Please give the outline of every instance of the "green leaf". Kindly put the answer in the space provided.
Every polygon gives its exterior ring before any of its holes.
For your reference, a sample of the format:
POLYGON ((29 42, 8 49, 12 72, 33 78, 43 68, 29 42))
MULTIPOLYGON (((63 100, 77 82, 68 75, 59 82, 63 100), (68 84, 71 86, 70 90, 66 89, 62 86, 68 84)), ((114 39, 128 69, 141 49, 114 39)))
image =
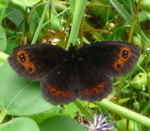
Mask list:
POLYGON ((76 3, 76 1, 74 0, 69 0, 70 7, 71 9, 71 13, 73 14, 76 3))
POLYGON ((4 29, 0 24, 0 51, 5 51, 6 49, 7 43, 6 34, 4 29))
POLYGON ((1 63, 2 62, 8 63, 7 62, 8 55, 5 53, 0 51, 0 61, 0 65, 4 63, 1 63))
POLYGON ((23 6, 27 6, 31 7, 41 1, 39 0, 12 0, 13 2, 19 5, 23 6))
POLYGON ((41 123, 40 126, 41 131, 86 131, 86 128, 85 128, 76 121, 75 120, 70 118, 66 116, 54 116, 56 117, 51 117, 41 123))
POLYGON ((44 120, 49 118, 50 117, 57 116, 55 115, 60 115, 61 113, 62 107, 59 105, 56 106, 58 107, 54 109, 53 107, 53 110, 50 110, 43 112, 42 113, 30 116, 30 118, 34 119, 37 123, 40 123, 44 120))
POLYGON ((7 7, 10 0, 0 0, 0 6, 1 10, 2 8, 6 8, 7 7))
POLYGON ((139 22, 147 21, 150 20, 150 12, 142 11, 141 11, 138 16, 139 18, 139 22))
MULTIPOLYGON (((35 33, 35 32, 41 17, 43 9, 44 9, 44 5, 37 5, 39 6, 35 7, 34 11, 33 9, 29 16, 29 33, 30 33, 29 37, 31 37, 30 39, 32 39, 32 35, 33 37, 35 33)), ((40 35, 39 36, 40 38, 40 35)))
POLYGON ((63 115, 64 114, 70 116, 70 117, 75 118, 77 116, 77 112, 79 112, 80 111, 78 107, 73 103, 71 103, 64 105, 63 115))
POLYGON ((124 25, 122 26, 120 26, 114 29, 113 33, 110 35, 108 39, 111 40, 118 40, 125 32, 129 27, 130 26, 124 25))
POLYGON ((118 12, 127 22, 131 24, 132 18, 132 17, 128 12, 126 9, 127 8, 124 8, 122 4, 118 3, 120 2, 116 0, 110 0, 110 2, 118 12))
POLYGON ((20 43, 18 42, 20 41, 14 40, 9 39, 7 43, 7 48, 5 52, 8 54, 11 54, 12 53, 14 48, 18 47, 20 43))
POLYGON ((61 22, 59 18, 57 18, 56 17, 58 14, 56 10, 54 9, 56 8, 52 8, 51 13, 51 19, 54 21, 51 21, 51 28, 55 30, 62 30, 63 28, 61 24, 61 22), (54 19, 55 17, 55 20, 52 19, 54 19))
POLYGON ((31 119, 27 118, 16 118, 8 122, 1 125, 0 126, 0 131, 40 131, 38 125, 35 123, 36 122, 31 119))
POLYGON ((11 6, 9 6, 6 11, 8 15, 7 18, 17 26, 21 26, 19 25, 22 24, 24 20, 24 16, 23 12, 19 9, 11 6))
POLYGON ((18 115, 31 115, 41 113, 50 109, 51 110, 52 110, 59 107, 50 103, 45 99, 44 98, 39 87, 39 82, 31 82, 24 79, 20 77, 12 70, 8 64, 1 64, 0 67, 0 84, 1 82, 0 91, 1 89, 0 96, 0 108, 3 110, 7 110, 9 114, 18 115))

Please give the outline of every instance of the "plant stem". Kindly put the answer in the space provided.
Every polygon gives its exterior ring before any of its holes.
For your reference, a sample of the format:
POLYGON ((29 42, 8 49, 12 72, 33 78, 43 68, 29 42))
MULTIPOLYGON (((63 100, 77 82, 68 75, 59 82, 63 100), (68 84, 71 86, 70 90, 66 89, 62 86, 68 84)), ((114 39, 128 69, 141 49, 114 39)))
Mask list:
POLYGON ((43 24, 46 14, 47 11, 51 3, 51 0, 48 0, 48 2, 46 6, 45 7, 40 20, 37 28, 35 34, 31 43, 31 44, 35 44, 38 38, 40 32, 42 28, 43 24))
MULTIPOLYGON (((121 95, 121 91, 123 86, 123 77, 121 77, 120 80, 120 82, 118 86, 117 95, 115 102, 117 104, 118 104, 122 94, 121 95)), ((114 112, 113 117, 113 119, 115 119, 115 115, 116 116, 114 112)))
POLYGON ((85 109, 80 103, 80 102, 76 100, 75 102, 74 100, 74 104, 80 109, 80 111, 92 121, 93 120, 93 116, 86 110, 85 109))
POLYGON ((139 123, 148 127, 150 127, 150 120, 149 118, 142 115, 138 113, 134 112, 119 105, 113 103, 105 99, 100 102, 98 103, 95 103, 96 105, 102 108, 104 108, 112 112, 116 112, 115 113, 128 119, 130 119, 139 123))
POLYGON ((134 32, 136 24, 138 19, 138 15, 140 7, 140 0, 138 0, 138 4, 136 9, 135 14, 133 18, 133 20, 131 26, 129 37, 128 42, 131 42, 132 40, 132 39, 134 32))

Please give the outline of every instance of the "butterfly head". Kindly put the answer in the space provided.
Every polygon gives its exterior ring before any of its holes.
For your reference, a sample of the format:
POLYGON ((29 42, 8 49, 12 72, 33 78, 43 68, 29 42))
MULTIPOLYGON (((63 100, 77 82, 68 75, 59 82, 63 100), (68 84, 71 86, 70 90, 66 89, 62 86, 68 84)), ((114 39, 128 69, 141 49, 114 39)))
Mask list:
POLYGON ((69 46, 69 50, 67 51, 75 51, 76 50, 76 46, 72 44, 69 46))

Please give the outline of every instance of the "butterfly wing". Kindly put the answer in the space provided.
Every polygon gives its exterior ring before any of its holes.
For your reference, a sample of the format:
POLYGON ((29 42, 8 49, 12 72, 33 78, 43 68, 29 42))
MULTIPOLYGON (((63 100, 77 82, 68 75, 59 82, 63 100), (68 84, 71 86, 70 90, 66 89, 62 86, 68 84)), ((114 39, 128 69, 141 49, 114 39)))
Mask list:
POLYGON ((89 63, 80 63, 79 65, 78 63, 79 69, 79 87, 77 91, 77 96, 81 99, 89 101, 97 101, 102 99, 108 95, 112 90, 112 81, 110 77, 106 76, 106 74, 102 73, 98 68, 89 63))
POLYGON ((66 51, 63 49, 59 47, 51 45, 45 44, 39 44, 35 45, 28 45, 17 48, 15 48, 12 54, 8 59, 9 63, 18 74, 28 79, 33 80, 39 80, 45 78, 45 77, 48 73, 46 72, 49 72, 55 68, 62 62, 62 57, 63 59, 66 54, 66 51))
POLYGON ((70 66, 71 65, 67 63, 65 59, 67 58, 67 51, 59 47, 51 45, 45 44, 40 44, 36 45, 31 45, 20 47, 15 49, 13 53, 8 59, 11 66, 15 69, 18 74, 22 76, 31 80, 40 80, 42 86, 42 90, 45 96, 52 102, 61 104, 62 103, 67 103, 74 100, 76 98, 73 90, 71 90, 74 85, 73 76, 74 78, 74 67, 73 69, 74 64, 70 66))
POLYGON ((75 78, 75 72, 74 67, 75 65, 71 63, 64 61, 61 65, 50 72, 48 76, 44 81, 43 79, 41 83, 42 85, 42 89, 44 94, 50 102, 52 102, 58 104, 66 104, 72 101, 76 98, 76 95, 74 91, 76 83, 75 78))
POLYGON ((105 42, 99 42, 95 44, 88 45, 79 49, 78 52, 78 59, 83 59, 84 63, 89 63, 93 65, 94 67, 98 67, 100 71, 109 76, 116 77, 123 75, 129 72, 133 67, 136 63, 139 57, 140 53, 139 47, 132 44, 126 42, 114 41, 109 41, 105 42))
POLYGON ((78 66, 79 72, 78 70, 79 76, 79 81, 80 79, 79 85, 80 87, 77 92, 78 97, 84 100, 93 101, 95 101, 100 100, 106 96, 111 92, 112 88, 112 82, 111 78, 113 77, 117 77, 127 73, 129 71, 130 71, 137 61, 139 57, 139 49, 138 47, 125 42, 100 42, 95 44, 94 44, 83 47, 78 50, 78 66))

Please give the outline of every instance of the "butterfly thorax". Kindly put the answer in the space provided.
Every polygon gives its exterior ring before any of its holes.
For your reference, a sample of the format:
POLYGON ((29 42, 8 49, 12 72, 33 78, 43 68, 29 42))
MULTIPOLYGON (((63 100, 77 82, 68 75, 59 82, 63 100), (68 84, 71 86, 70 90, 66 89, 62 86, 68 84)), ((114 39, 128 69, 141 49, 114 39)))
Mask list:
POLYGON ((71 62, 75 63, 77 59, 77 51, 75 47, 71 45, 69 48, 69 49, 66 53, 66 58, 65 56, 64 61, 69 62, 73 63, 71 62))
POLYGON ((67 53, 66 59, 68 60, 66 61, 76 62, 77 58, 77 54, 76 50, 69 50, 67 53))

